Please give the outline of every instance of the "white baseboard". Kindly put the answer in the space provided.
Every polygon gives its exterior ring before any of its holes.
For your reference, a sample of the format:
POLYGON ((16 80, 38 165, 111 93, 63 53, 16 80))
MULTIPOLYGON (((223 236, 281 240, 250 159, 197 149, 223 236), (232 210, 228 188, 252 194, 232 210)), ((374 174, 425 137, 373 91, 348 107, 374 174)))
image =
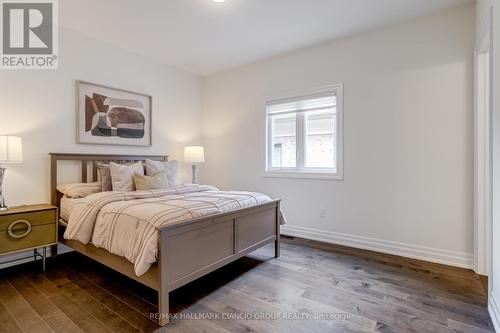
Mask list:
POLYGON ((474 259, 473 254, 466 253, 416 245, 359 236, 328 231, 317 229, 286 225, 281 227, 281 234, 330 243, 391 254, 417 259, 465 268, 473 269, 474 259))
MULTIPOLYGON (((33 261, 33 250, 26 251, 20 252, 0 257, 0 269, 1 269, 33 261)), ((72 249, 61 244, 58 244, 58 254, 60 254, 72 251, 72 249)), ((47 257, 51 256, 50 246, 47 250, 47 257)), ((39 253, 41 253, 41 249, 39 249, 39 253)))
POLYGON ((493 292, 490 296, 488 308, 490 316, 494 326, 496 332, 500 332, 500 304, 496 302, 493 292))
POLYGON ((29 251, 20 252, 0 257, 0 269, 1 269, 33 261, 33 250, 29 250, 29 251))

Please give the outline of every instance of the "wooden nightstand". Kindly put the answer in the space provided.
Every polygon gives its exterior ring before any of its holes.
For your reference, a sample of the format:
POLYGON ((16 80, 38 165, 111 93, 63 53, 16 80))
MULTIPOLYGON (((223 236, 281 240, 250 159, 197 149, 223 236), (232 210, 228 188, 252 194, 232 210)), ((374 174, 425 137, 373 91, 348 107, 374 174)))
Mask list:
POLYGON ((37 256, 42 257, 43 267, 45 271, 46 246, 54 245, 58 243, 57 224, 58 208, 54 206, 43 204, 39 205, 28 205, 9 208, 7 211, 0 211, 0 255, 10 254, 33 249, 35 261, 37 256), (43 248, 42 254, 38 253, 37 248, 43 248))

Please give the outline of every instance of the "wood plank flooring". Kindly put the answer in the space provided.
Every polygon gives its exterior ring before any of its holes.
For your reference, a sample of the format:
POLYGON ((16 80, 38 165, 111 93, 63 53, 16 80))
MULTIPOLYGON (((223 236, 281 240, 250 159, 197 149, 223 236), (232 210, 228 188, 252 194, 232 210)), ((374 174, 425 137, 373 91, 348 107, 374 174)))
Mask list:
POLYGON ((482 332, 494 332, 486 307, 486 297, 479 278, 473 271, 388 255, 307 241, 283 238, 281 258, 272 259, 273 247, 266 247, 257 252, 173 292, 170 299, 173 319, 167 328, 160 328, 149 316, 157 311, 155 292, 76 253, 64 254, 48 261, 48 270, 44 273, 40 271, 40 263, 27 264, 0 271, 0 332, 263 332, 482 332))

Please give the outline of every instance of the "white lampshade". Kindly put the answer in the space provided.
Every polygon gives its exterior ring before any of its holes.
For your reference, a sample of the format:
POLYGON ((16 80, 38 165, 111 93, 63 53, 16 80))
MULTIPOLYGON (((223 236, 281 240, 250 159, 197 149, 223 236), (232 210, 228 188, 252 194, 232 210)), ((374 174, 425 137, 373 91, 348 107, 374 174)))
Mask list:
POLYGON ((184 150, 184 161, 188 162, 197 163, 201 163, 205 162, 204 155, 204 147, 202 146, 186 146, 184 150))
POLYGON ((0 163, 19 163, 23 162, 23 158, 22 141, 21 137, 4 135, 0 135, 0 163))

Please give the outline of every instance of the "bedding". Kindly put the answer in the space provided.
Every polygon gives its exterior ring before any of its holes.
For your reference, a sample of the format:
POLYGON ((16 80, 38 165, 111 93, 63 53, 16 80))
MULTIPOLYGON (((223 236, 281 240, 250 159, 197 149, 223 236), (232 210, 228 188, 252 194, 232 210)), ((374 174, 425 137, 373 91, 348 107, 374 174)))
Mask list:
POLYGON ((78 204, 82 198, 70 198, 65 195, 61 198, 60 205, 60 216, 63 220, 67 222, 69 219, 73 210, 78 204))
MULTIPOLYGON (((250 192, 226 191, 220 191, 214 186, 190 184, 181 184, 173 188, 147 191, 123 192, 100 192, 81 199, 72 212, 63 238, 77 240, 85 244, 91 243, 97 247, 101 247, 114 254, 124 257, 134 264, 135 275, 141 276, 157 261, 158 245, 158 229, 165 226, 175 224, 195 218, 229 211, 271 201, 269 197, 263 194, 250 192)), ((284 217, 281 213, 281 222, 284 223, 284 217)))
POLYGON ((133 175, 136 173, 140 175, 144 175, 144 168, 142 162, 138 162, 130 165, 124 164, 123 165, 110 162, 110 169, 112 184, 113 191, 135 191, 135 187, 133 175))
POLYGON ((101 192, 101 182, 94 182, 92 183, 81 183, 61 184, 57 186, 57 190, 69 198, 82 198, 95 193, 101 192))
POLYGON ((148 176, 135 173, 133 176, 136 190, 146 190, 161 189, 165 189, 169 188, 167 179, 165 171, 161 171, 156 173, 152 176, 148 176))
POLYGON ((105 163, 96 163, 96 166, 98 170, 99 178, 99 179, 101 183, 101 191, 103 192, 108 191, 112 191, 112 182, 110 169, 110 165, 105 163))
POLYGON ((157 161, 146 159, 144 164, 145 170, 147 176, 152 176, 161 171, 164 171, 166 174, 166 176, 169 187, 174 187, 180 184, 177 178, 177 160, 163 162, 161 161, 157 161))

